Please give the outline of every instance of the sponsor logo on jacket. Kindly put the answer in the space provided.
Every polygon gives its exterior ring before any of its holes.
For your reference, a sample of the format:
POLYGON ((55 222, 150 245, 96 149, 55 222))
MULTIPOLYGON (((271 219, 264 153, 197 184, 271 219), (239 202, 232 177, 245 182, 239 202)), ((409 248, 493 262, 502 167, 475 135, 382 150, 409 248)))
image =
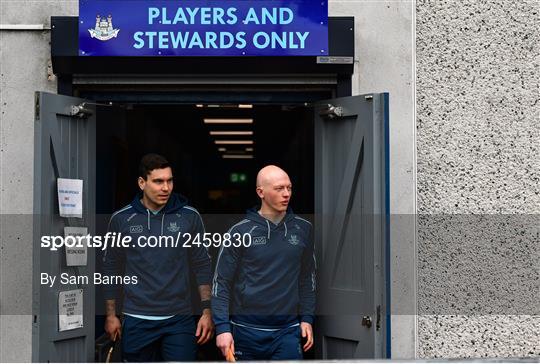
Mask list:
POLYGON ((261 236, 257 237, 253 237, 252 241, 252 245, 265 245, 267 242, 267 238, 264 236, 261 236))
POLYGON ((142 233, 143 231, 143 226, 141 225, 134 225, 129 227, 129 232, 132 233, 142 233))

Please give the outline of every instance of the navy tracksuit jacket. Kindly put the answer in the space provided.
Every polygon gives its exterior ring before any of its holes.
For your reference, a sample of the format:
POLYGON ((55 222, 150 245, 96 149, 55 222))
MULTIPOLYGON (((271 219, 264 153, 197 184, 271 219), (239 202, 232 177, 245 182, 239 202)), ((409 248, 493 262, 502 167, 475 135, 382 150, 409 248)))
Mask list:
POLYGON ((297 216, 289 209, 283 220, 276 225, 259 215, 255 208, 247 211, 246 218, 230 228, 229 234, 249 234, 251 238, 251 247, 222 247, 218 255, 212 290, 212 308, 214 321, 216 325, 216 335, 225 332, 231 332, 231 323, 259 329, 283 329, 301 322, 313 323, 315 304, 315 274, 316 264, 314 254, 312 224, 297 216))
MULTIPOLYGON (((108 248, 103 259, 103 270, 105 275, 125 275, 138 277, 138 285, 124 285, 124 302, 123 311, 132 314, 161 316, 172 315, 192 315, 192 303, 190 295, 190 269, 194 271, 198 286, 211 284, 211 262, 205 248, 193 246, 189 248, 181 247, 185 241, 181 239, 176 247, 150 247, 108 248)), ((204 227, 200 216, 195 209, 187 205, 187 200, 179 194, 172 194, 166 205, 155 215, 143 206, 140 200, 141 196, 136 196, 132 203, 112 215, 109 225, 109 232, 120 232, 124 235, 131 235, 134 243, 139 236, 172 236, 176 238, 177 234, 189 233, 193 236, 204 233, 204 227)), ((122 286, 104 286, 105 299, 118 299, 122 286)))

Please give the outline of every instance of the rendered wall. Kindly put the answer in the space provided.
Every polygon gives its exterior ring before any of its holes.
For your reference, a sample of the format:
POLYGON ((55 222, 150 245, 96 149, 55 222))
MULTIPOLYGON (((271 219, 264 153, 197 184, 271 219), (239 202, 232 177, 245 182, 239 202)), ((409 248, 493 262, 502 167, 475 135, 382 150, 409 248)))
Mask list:
MULTIPOLYGON (((55 77, 48 74, 50 62, 50 31, 46 29, 41 31, 0 30, 0 209, 0 338, 0 362, 31 362, 32 338, 32 234, 34 139, 33 131, 34 113, 34 91, 56 92, 55 77)), ((38 24, 50 29, 50 15, 70 15, 75 13, 77 2, 55 1, 2 1, 0 3, 0 25, 23 24, 38 24)))
POLYGON ((478 0, 458 1, 422 1, 416 4, 417 119, 418 189, 418 355, 423 358, 446 357, 540 357, 540 244, 538 235, 540 204, 540 119, 539 72, 540 38, 539 5, 537 1, 478 0))
POLYGON ((329 1, 329 14, 333 16, 355 16, 355 73, 353 77, 353 94, 366 94, 376 92, 389 92, 390 96, 390 178, 391 246, 390 250, 391 262, 390 272, 391 284, 391 352, 394 359, 415 358, 415 316, 416 308, 415 277, 415 214, 416 209, 415 160, 414 86, 413 82, 414 62, 414 3, 410 1, 344 1, 329 1))

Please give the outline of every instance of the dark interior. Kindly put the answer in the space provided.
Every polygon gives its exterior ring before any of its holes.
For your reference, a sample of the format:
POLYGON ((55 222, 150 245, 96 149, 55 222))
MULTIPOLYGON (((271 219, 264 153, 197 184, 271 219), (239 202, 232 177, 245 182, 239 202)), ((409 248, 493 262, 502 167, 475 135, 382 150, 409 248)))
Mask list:
POLYGON ((309 214, 313 212, 314 181, 313 130, 311 109, 303 106, 255 105, 251 108, 240 108, 236 105, 223 105, 216 107, 189 105, 130 105, 120 108, 100 107, 98 111, 97 143, 97 210, 98 214, 108 214, 128 204, 137 192, 137 169, 140 158, 145 154, 152 152, 164 155, 173 164, 174 190, 186 196, 190 202, 202 214, 242 214, 246 208, 256 205, 258 199, 255 193, 255 178, 258 170, 268 164, 276 164, 287 171, 293 183, 294 193, 291 206, 296 213, 309 214), (253 118, 253 124, 204 124, 204 118, 253 118), (254 136, 213 136, 210 131, 252 131, 254 136), (215 140, 253 140, 253 145, 216 145, 215 140), (253 159, 224 159, 222 154, 253 155, 253 159), (219 152, 218 147, 227 147, 227 152, 219 152), (246 152, 245 147, 254 149, 246 152))

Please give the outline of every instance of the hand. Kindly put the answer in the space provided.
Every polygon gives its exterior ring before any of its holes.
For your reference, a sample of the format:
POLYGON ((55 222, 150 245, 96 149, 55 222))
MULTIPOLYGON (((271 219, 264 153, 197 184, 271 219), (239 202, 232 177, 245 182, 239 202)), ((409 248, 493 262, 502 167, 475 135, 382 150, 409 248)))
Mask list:
POLYGON ((308 351, 313 345, 314 340, 313 338, 313 334, 312 325, 309 323, 305 322, 301 322, 300 325, 301 330, 301 334, 303 338, 307 338, 307 340, 303 347, 304 352, 308 351))
POLYGON ((198 337, 197 344, 201 345, 206 343, 213 337, 214 333, 214 326, 211 314, 209 309, 205 309, 200 319, 199 319, 196 331, 195 336, 198 337))
POLYGON ((121 325, 120 321, 116 315, 109 315, 111 316, 107 316, 105 323, 105 331, 109 336, 109 337, 112 341, 116 341, 116 339, 121 337, 121 325))
POLYGON ((229 350, 231 350, 234 356, 235 349, 234 346, 234 340, 232 334, 229 332, 225 332, 221 334, 219 334, 216 338, 216 344, 225 358, 227 358, 229 350))

